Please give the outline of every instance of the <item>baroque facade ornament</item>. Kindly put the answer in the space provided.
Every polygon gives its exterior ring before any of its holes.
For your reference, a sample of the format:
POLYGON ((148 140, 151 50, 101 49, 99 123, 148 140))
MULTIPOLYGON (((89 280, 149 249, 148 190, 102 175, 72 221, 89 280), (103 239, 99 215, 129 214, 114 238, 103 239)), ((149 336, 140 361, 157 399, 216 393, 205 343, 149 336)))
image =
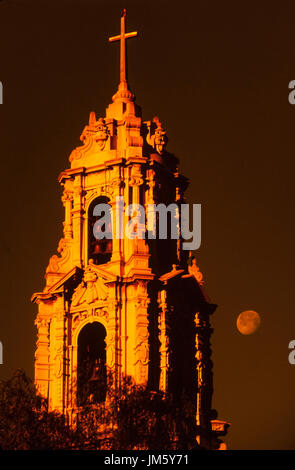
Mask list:
POLYGON ((100 118, 97 120, 94 112, 91 112, 89 118, 89 123, 84 128, 81 134, 80 139, 83 145, 74 149, 71 154, 69 158, 70 162, 81 159, 91 150, 93 146, 97 145, 101 151, 105 149, 106 143, 110 137, 111 134, 110 129, 114 131, 111 122, 109 128, 104 118, 100 118))
POLYGON ((197 265, 197 261, 195 257, 192 257, 191 260, 191 265, 187 267, 190 274, 194 275, 199 284, 202 285, 204 284, 203 278, 203 274, 202 273, 197 265))
POLYGON ((89 123, 84 129, 79 139, 86 145, 91 141, 95 141, 98 145, 102 151, 105 147, 106 141, 108 140, 110 133, 105 121, 103 118, 99 118, 96 122, 96 117, 94 112, 90 112, 89 123))
POLYGON ((158 117, 154 117, 152 122, 148 122, 148 128, 147 143, 153 147, 158 153, 160 155, 164 154, 165 147, 167 144, 168 140, 166 132, 163 128, 161 122, 160 122, 158 117))
POLYGON ((90 304, 96 301, 105 301, 108 296, 108 290, 101 278, 92 270, 91 266, 87 266, 85 270, 84 276, 82 281, 75 290, 72 299, 72 307, 75 307, 84 303, 90 304))
POLYGON ((136 164, 137 165, 133 165, 131 169, 131 173, 129 181, 129 185, 132 186, 139 186, 143 184, 143 177, 141 171, 141 166, 136 164))
POLYGON ((49 262, 49 263, 46 269, 46 273, 62 273, 65 268, 66 270, 66 266, 70 259, 70 246, 71 242, 70 240, 66 238, 61 238, 58 245, 57 251, 60 255, 61 256, 55 255, 51 256, 49 262))
POLYGON ((101 151, 105 148, 106 142, 109 136, 109 131, 107 127, 103 118, 99 118, 95 125, 96 131, 94 138, 98 145, 101 151))

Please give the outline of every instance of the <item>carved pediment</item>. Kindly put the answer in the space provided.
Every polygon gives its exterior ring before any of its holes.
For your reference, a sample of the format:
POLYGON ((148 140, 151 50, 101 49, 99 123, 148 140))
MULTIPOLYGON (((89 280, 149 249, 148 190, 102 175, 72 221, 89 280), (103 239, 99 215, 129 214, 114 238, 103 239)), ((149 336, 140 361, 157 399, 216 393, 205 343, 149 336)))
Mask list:
POLYGON ((111 273, 106 269, 100 265, 95 265, 92 259, 90 259, 89 262, 88 268, 91 268, 92 271, 97 274, 97 276, 103 280, 105 282, 104 283, 108 284, 109 282, 113 282, 117 280, 117 276, 112 273, 111 273))
POLYGON ((97 301, 105 301, 108 297, 109 293, 109 289, 105 284, 102 278, 94 270, 92 265, 88 265, 85 270, 82 282, 78 285, 73 294, 72 299, 72 307, 76 307, 85 303, 90 304, 97 301))

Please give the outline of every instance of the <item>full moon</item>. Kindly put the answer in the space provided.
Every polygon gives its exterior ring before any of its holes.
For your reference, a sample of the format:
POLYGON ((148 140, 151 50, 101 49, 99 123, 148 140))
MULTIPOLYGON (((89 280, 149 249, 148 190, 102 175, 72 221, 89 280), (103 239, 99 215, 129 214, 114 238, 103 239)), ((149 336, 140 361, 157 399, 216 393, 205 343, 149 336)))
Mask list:
POLYGON ((239 315, 237 319, 237 328, 240 333, 244 335, 248 335, 252 334, 256 332, 260 325, 261 321, 260 317, 258 313, 254 311, 249 310, 241 313, 239 315))

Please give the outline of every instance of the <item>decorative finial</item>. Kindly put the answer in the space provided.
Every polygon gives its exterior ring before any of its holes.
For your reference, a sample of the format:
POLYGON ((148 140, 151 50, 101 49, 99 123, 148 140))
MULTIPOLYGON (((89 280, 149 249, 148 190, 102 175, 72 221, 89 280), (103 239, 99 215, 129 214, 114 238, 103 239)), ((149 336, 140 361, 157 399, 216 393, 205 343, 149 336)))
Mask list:
POLYGON ((96 120, 96 116, 94 111, 91 111, 89 117, 89 126, 91 126, 95 125, 96 120))
POLYGON ((158 116, 154 117, 152 122, 148 122, 148 134, 146 139, 148 144, 150 145, 161 155, 164 153, 168 140, 166 132, 163 128, 161 122, 160 123, 158 116))
POLYGON ((191 256, 188 261, 189 265, 188 266, 188 270, 190 274, 194 275, 199 284, 202 285, 204 284, 203 277, 203 275, 197 265, 197 261, 195 257, 196 256, 191 256))
POLYGON ((125 40, 129 38, 134 37, 138 35, 138 32, 135 32, 125 33, 126 9, 124 8, 121 13, 121 31, 120 35, 114 36, 109 38, 109 42, 120 41, 120 85, 123 84, 124 88, 128 88, 127 83, 127 76, 126 72, 127 68, 126 63, 126 47, 125 40))

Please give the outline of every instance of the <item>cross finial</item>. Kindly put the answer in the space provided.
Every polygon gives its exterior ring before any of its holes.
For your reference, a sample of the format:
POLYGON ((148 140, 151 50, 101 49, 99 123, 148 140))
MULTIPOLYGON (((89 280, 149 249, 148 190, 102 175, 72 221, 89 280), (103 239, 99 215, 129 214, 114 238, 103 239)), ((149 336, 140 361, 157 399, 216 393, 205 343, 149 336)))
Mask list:
POLYGON ((120 41, 120 83, 126 83, 127 85, 126 68, 126 49, 125 40, 129 38, 134 37, 138 35, 138 32, 135 32, 125 33, 126 10, 125 8, 124 8, 121 13, 121 31, 120 35, 114 36, 109 38, 109 42, 120 41))

